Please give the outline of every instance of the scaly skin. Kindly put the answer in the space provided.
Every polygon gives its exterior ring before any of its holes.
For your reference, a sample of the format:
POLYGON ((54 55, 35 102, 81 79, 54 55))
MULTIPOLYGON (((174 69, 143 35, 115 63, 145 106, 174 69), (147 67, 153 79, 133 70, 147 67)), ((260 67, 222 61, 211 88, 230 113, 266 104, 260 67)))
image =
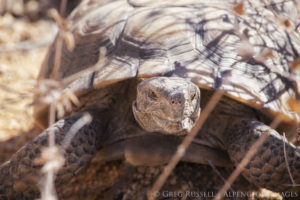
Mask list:
MULTIPOLYGON (((82 115, 82 113, 77 113, 76 115, 60 120, 46 130, 35 139, 23 147, 16 153, 12 156, 10 160, 3 164, 0 169, 0 199, 30 199, 39 197, 39 188, 38 183, 41 178, 40 168, 43 166, 36 163, 36 159, 40 157, 41 149, 48 146, 48 140, 49 132, 51 129, 55 131, 55 136, 56 144, 60 145, 63 140, 65 135, 75 121, 76 122, 82 115)), ((99 121, 99 112, 94 111, 89 112, 93 117, 92 122, 80 129, 64 152, 65 164, 58 172, 55 182, 56 187, 59 187, 67 182, 84 167, 88 164, 94 155, 97 149, 101 135, 99 134, 105 125, 105 121, 99 121)))
POLYGON ((246 179, 260 187, 264 187, 273 191, 281 192, 292 191, 299 191, 300 187, 291 187, 292 182, 287 167, 286 160, 290 169, 291 174, 295 183, 300 184, 300 149, 290 143, 276 131, 272 129, 268 126, 260 122, 252 119, 237 120, 225 134, 225 145, 230 156, 234 163, 237 164, 243 159, 250 148, 263 134, 270 134, 245 168, 242 173, 246 179), (283 143, 285 143, 286 154, 286 158, 284 154, 284 147, 283 143))
MULTIPOLYGON (((261 187, 265 187, 274 191, 298 190, 298 187, 292 188, 285 185, 291 183, 287 169, 283 149, 283 141, 286 145, 287 159, 293 177, 296 183, 300 183, 299 169, 300 163, 300 150, 287 141, 274 130, 262 123, 249 117, 245 118, 250 111, 249 116, 252 116, 250 108, 243 110, 243 106, 228 103, 222 104, 222 100, 216 108, 221 111, 218 119, 218 112, 212 112, 211 120, 215 120, 219 119, 219 124, 211 124, 221 126, 221 130, 210 126, 204 126, 199 135, 206 133, 213 134, 211 130, 217 130, 217 136, 224 137, 224 146, 232 160, 235 164, 239 163, 254 142, 263 134, 270 133, 270 135, 262 147, 253 158, 242 174, 251 182, 261 187), (221 123, 225 123, 225 133, 222 128, 221 123), (237 109, 235 113, 233 109, 237 109)), ((135 130, 136 124, 132 122, 133 118, 132 113, 128 112, 130 104, 121 98, 116 98, 113 109, 106 108, 112 111, 89 111, 93 118, 93 121, 79 130, 65 151, 64 156, 66 160, 65 164, 57 174, 55 182, 56 187, 60 188, 79 172, 83 168, 88 165, 98 148, 107 141, 108 136, 117 139, 115 136, 119 136, 123 135, 125 140, 129 130, 137 135, 135 130), (133 129, 126 127, 129 124, 133 129), (116 133, 114 136, 114 131, 121 131, 116 133), (115 119, 117 113, 119 118, 115 119), (115 122, 120 123, 118 127, 115 122), (116 101, 121 99, 121 103, 116 101)), ((81 116, 81 110, 76 115, 60 120, 41 134, 34 140, 22 148, 7 162, 0 167, 0 199, 31 199, 39 197, 39 189, 37 184, 41 177, 40 170, 41 166, 35 163, 36 158, 40 157, 41 149, 47 146, 48 142, 48 137, 50 129, 54 129, 56 136, 56 144, 60 145, 69 129, 81 116)), ((143 156, 147 158, 162 152, 154 148, 152 153, 143 156)), ((92 103, 91 95, 86 98, 92 103)), ((169 84, 164 87, 171 87, 169 84)))

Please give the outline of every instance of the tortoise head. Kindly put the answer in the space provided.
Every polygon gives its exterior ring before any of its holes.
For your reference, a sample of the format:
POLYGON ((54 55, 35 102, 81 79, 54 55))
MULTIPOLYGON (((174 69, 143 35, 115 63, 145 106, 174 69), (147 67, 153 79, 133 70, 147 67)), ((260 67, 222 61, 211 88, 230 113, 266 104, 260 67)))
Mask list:
POLYGON ((134 101, 132 105, 135 118, 142 128, 149 132, 159 132, 167 134, 172 134, 181 135, 189 132, 194 125, 200 114, 200 90, 195 84, 183 78, 175 77, 156 77, 144 80, 137 85, 137 96, 136 101, 134 101))

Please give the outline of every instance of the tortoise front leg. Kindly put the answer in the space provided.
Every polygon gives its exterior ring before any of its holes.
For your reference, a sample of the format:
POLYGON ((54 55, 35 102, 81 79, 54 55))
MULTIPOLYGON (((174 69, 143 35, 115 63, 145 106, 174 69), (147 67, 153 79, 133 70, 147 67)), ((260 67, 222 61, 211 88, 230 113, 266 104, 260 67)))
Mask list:
POLYGON ((292 177, 296 184, 300 184, 300 149, 296 147, 288 141, 276 131, 268 126, 260 122, 253 119, 247 119, 243 120, 239 120, 232 125, 226 132, 224 141, 230 157, 235 164, 238 164, 244 157, 253 144, 264 134, 269 134, 261 147, 257 149, 257 153, 253 157, 243 171, 242 174, 246 179, 260 187, 263 187, 277 192, 284 191, 299 191, 300 187, 291 187, 292 182, 288 170, 286 162, 287 161, 292 177), (285 143, 286 157, 284 153, 284 145, 285 143))
MULTIPOLYGON (((48 146, 48 137, 50 131, 54 131, 56 145, 61 145, 66 135, 74 123, 84 114, 79 113, 75 115, 60 120, 47 129, 36 138, 24 146, 12 156, 10 160, 3 164, 0 168, 0 199, 33 199, 39 197, 39 186, 38 184, 41 179, 41 170, 42 165, 36 162, 38 158, 40 158, 42 149, 48 146)), ((71 180, 71 178, 90 162, 96 151, 100 141, 103 139, 103 134, 108 120, 107 113, 92 111, 88 113, 92 114, 92 122, 79 130, 72 139, 69 145, 63 151, 63 153, 65 160, 64 166, 59 170, 56 176, 55 183, 57 188, 71 180)))

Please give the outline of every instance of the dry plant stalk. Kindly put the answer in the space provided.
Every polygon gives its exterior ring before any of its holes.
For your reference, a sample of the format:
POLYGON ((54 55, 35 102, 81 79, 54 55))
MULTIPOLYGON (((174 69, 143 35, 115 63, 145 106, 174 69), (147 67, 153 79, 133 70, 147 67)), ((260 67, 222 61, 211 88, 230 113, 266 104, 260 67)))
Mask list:
POLYGON ((88 124, 92 121, 92 116, 88 113, 84 113, 84 115, 78 120, 73 124, 67 133, 62 143, 62 148, 65 149, 69 146, 72 139, 79 130, 84 126, 88 124))
MULTIPOLYGON (((53 80, 58 80, 60 79, 59 75, 59 71, 61 62, 62 50, 63 46, 63 42, 65 41, 69 50, 72 50, 74 47, 74 40, 72 34, 69 32, 72 26, 68 21, 68 20, 62 18, 61 14, 58 13, 57 10, 53 9, 52 8, 49 12, 50 16, 55 20, 59 27, 59 30, 55 48, 54 63, 53 71, 51 75, 51 78, 55 79, 53 80)), ((61 7, 63 7, 66 1, 66 0, 61 2, 61 7)))
MULTIPOLYGON (((42 180, 41 187, 41 200, 57 200, 57 195, 55 189, 55 174, 59 169, 59 168, 63 166, 64 161, 63 157, 58 148, 55 144, 55 136, 54 129, 49 130, 49 146, 43 150, 42 155, 46 152, 52 155, 51 156, 50 159, 44 161, 46 161, 42 169, 42 172, 45 177, 45 180, 42 180), (50 165, 52 167, 46 167, 50 165)), ((52 10, 51 10, 50 14, 52 14, 52 16, 56 21, 58 23, 59 27, 58 39, 56 45, 54 63, 54 70, 52 76, 53 79, 58 80, 59 78, 59 71, 61 59, 63 40, 63 36, 62 32, 65 32, 66 27, 62 27, 61 25, 65 21, 60 17, 58 13, 52 10)), ((55 96, 50 104, 49 121, 49 125, 55 124, 56 112, 57 102, 55 96)), ((63 0, 61 3, 61 8, 60 10, 63 14, 67 1, 67 0, 63 0)))
MULTIPOLYGON (((268 131, 267 133, 261 136, 250 148, 247 153, 242 160, 236 167, 236 169, 232 172, 230 176, 224 185, 219 191, 214 199, 215 200, 220 200, 225 193, 231 186, 232 184, 240 174, 245 167, 261 146, 267 138, 269 135, 268 131)), ((270 128, 275 129, 279 125, 282 120, 282 115, 278 114, 275 118, 270 125, 270 128)))
MULTIPOLYGON (((209 159, 208 162, 208 163, 211 167, 221 179, 225 184, 226 182, 225 176, 224 178, 221 173, 219 171, 213 164, 209 159)), ((233 188, 230 186, 230 190, 234 193, 235 192, 233 188)))
POLYGON ((57 199, 57 195, 55 190, 54 181, 54 176, 57 171, 63 166, 64 162, 64 158, 60 149, 55 146, 51 146, 53 147, 47 147, 42 150, 42 153, 41 158, 37 159, 35 162, 44 164, 41 170, 44 175, 41 179, 40 181, 41 199, 44 200, 55 200, 57 199))
MULTIPOLYGON (((61 79, 59 72, 61 65, 61 59, 63 47, 63 42, 65 42, 68 50, 72 51, 75 45, 73 36, 70 32, 71 28, 71 24, 66 20, 62 18, 63 15, 58 13, 55 9, 51 9, 50 14, 55 20, 59 27, 59 31, 56 42, 53 69, 50 80, 42 80, 39 84, 45 87, 44 95, 48 96, 49 92, 51 97, 45 98, 45 102, 50 104, 49 121, 49 126, 55 123, 56 116, 61 117, 65 115, 65 109, 70 111, 72 107, 72 103, 79 107, 80 103, 75 94, 71 91, 65 90, 65 86, 75 80, 83 74, 81 73, 91 73, 100 69, 105 63, 106 50, 104 47, 100 49, 99 61, 93 66, 67 77, 61 79), (51 89, 51 92, 47 91, 51 89)), ((55 181, 54 176, 57 171, 63 166, 64 160, 61 150, 65 150, 69 145, 72 139, 79 130, 84 126, 90 123, 92 119, 90 115, 86 113, 78 120, 73 124, 67 133, 62 143, 61 149, 55 145, 55 135, 52 128, 49 133, 49 147, 43 150, 49 152, 47 151, 57 152, 50 159, 46 160, 42 172, 46 175, 41 185, 42 200, 56 200, 57 196, 54 185, 55 181), (52 165, 54 167, 44 167, 51 164, 49 163, 57 163, 52 165)), ((61 3, 61 13, 63 13, 67 3, 67 0, 63 0, 61 3)))
POLYGON ((67 9, 67 6, 68 0, 61 0, 60 9, 60 15, 64 17, 65 17, 65 13, 67 9))
MULTIPOLYGON (((250 160, 258 150, 260 147, 264 142, 268 136, 268 132, 267 134, 262 135, 251 147, 243 159, 237 166, 228 179, 225 184, 219 191, 214 200, 218 200, 221 199, 225 192, 229 189, 232 184, 242 171, 247 164, 248 164, 250 160)), ((275 18, 281 20, 282 23, 284 28, 287 29, 291 28, 291 25, 289 20, 285 18, 278 15, 270 6, 265 0, 261 0, 264 5, 271 11, 275 18)), ((297 85, 296 82, 297 81, 296 77, 291 74, 283 73, 279 71, 277 71, 277 73, 291 81, 297 85)), ((275 118, 270 125, 271 128, 274 129, 278 126, 282 119, 282 117, 279 113, 275 118)), ((293 185, 295 185, 293 178, 291 175, 287 160, 286 153, 285 144, 283 141, 285 159, 288 171, 293 185)), ((272 57, 273 56, 272 51, 268 50, 270 51, 264 52, 260 52, 262 53, 261 58, 265 58, 270 56, 272 57)), ((294 106, 295 104, 296 99, 292 102, 294 106)), ((289 100, 289 103, 291 103, 291 100, 289 100)), ((295 60, 296 65, 298 64, 295 60)), ((276 71, 276 69, 274 70, 272 71, 276 71)), ((297 98, 298 100, 298 95, 297 98)))
MULTIPOLYGON (((57 195, 55 189, 54 178, 55 172, 63 165, 55 165, 55 167, 45 167, 51 164, 57 162, 54 160, 58 160, 61 156, 60 154, 53 154, 55 151, 56 153, 58 148, 55 145, 55 134, 53 129, 52 128, 49 132, 48 145, 49 146, 44 149, 43 148, 42 154, 49 154, 47 153, 48 151, 51 155, 50 159, 43 159, 45 160, 45 164, 42 168, 42 172, 45 176, 45 180, 42 180, 41 186, 41 199, 44 200, 55 200, 57 199, 57 195)), ((50 104, 49 120, 49 124, 54 124, 55 122, 55 113, 56 102, 54 98, 54 102, 50 104)))
MULTIPOLYGON (((292 186, 295 186, 296 185, 290 170, 289 164, 288 163, 286 150, 285 141, 283 141, 283 148, 284 152, 285 162, 289 175, 292 183, 292 186)), ((284 138, 286 138, 285 135, 285 133, 283 133, 284 138)))
POLYGON ((225 92, 221 90, 217 90, 213 95, 201 114, 199 119, 191 131, 184 139, 180 145, 178 147, 176 152, 172 157, 168 164, 164 168, 162 173, 155 182, 148 194, 148 199, 150 200, 154 200, 157 193, 161 188, 173 170, 184 155, 187 149, 201 128, 208 117, 209 115, 215 107, 225 92))

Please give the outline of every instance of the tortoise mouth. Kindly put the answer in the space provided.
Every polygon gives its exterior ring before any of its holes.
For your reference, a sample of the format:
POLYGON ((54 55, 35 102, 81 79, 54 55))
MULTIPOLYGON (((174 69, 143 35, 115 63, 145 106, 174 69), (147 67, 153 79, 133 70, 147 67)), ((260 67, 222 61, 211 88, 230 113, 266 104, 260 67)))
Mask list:
POLYGON ((163 118, 158 116, 159 115, 152 114, 153 120, 158 124, 165 124, 164 129, 168 131, 164 132, 165 133, 170 133, 168 134, 176 133, 176 135, 184 135, 189 132, 190 132, 191 128, 193 125, 193 124, 192 120, 187 117, 182 120, 172 120, 163 118))
POLYGON ((184 135, 188 133, 190 131, 194 124, 193 120, 188 117, 179 120, 175 120, 164 118, 158 115, 157 113, 153 112, 149 112, 142 110, 139 109, 135 100, 132 104, 133 113, 136 120, 142 128, 149 132, 158 132, 167 134, 184 135))

